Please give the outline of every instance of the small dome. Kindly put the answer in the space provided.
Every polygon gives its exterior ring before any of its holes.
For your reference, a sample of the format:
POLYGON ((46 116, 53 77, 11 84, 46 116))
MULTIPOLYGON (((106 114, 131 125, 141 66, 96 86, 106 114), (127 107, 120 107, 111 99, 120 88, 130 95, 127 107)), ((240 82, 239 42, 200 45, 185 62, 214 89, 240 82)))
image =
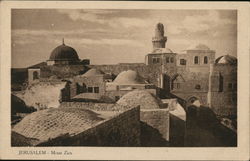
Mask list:
POLYGON ((91 76, 101 75, 105 74, 103 71, 93 68, 87 71, 87 72, 82 75, 87 77, 91 76))
POLYGON ((187 49, 189 50, 210 50, 210 49, 207 45, 203 44, 197 44, 199 45, 191 46, 187 49))
POLYGON ((218 57, 215 61, 216 64, 228 64, 233 65, 237 64, 237 58, 233 56, 229 55, 226 55, 218 57))
POLYGON ((130 108, 138 106, 140 106, 140 108, 147 109, 159 109, 162 104, 162 102, 161 100, 156 98, 155 96, 148 92, 144 90, 135 90, 126 94, 117 101, 117 104, 122 106, 130 108))
POLYGON ((140 78, 137 72, 132 70, 127 70, 129 71, 124 71, 122 72, 115 78, 114 83, 121 84, 143 84, 146 82, 144 81, 143 81, 141 77, 140 78))
POLYGON ((76 134, 85 130, 91 127, 95 124, 103 120, 103 119, 97 116, 97 114, 91 111, 86 109, 76 108, 49 108, 51 109, 42 110, 38 111, 26 116, 24 119, 14 126, 12 130, 15 132, 28 138, 32 138, 37 139, 41 141, 46 141, 46 140, 55 138, 59 136, 67 134, 71 135, 72 134, 76 134))
POLYGON ((158 53, 162 54, 163 53, 173 53, 173 51, 171 49, 167 48, 157 48, 153 50, 152 53, 157 53, 158 55, 158 53))
POLYGON ((51 53, 49 60, 65 60, 74 61, 78 61, 79 59, 78 55, 74 48, 71 47, 66 45, 63 42, 63 44, 55 48, 51 53))

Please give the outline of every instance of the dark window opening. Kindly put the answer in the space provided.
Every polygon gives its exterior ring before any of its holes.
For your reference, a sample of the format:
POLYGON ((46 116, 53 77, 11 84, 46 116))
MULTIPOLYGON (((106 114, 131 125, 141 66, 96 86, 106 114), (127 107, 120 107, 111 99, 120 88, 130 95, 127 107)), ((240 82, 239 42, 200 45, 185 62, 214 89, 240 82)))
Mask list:
POLYGON ((160 62, 160 58, 156 57, 154 57, 153 59, 152 57, 153 64, 161 63, 160 62))
POLYGON ((99 87, 94 87, 94 93, 99 93, 99 87))
POLYGON ((174 62, 174 58, 172 56, 170 60, 171 62, 172 64, 174 62))
POLYGON ((186 65, 186 60, 184 59, 180 59, 180 65, 186 65))
POLYGON ((93 93, 93 87, 88 87, 88 93, 93 93))
POLYGON ((166 63, 169 63, 170 62, 170 58, 168 57, 166 57, 166 63))
POLYGON ((204 58, 204 64, 208 64, 208 57, 206 55, 204 58))
POLYGON ((228 85, 228 89, 231 90, 232 90, 233 87, 231 86, 233 86, 232 83, 229 83, 228 85))
POLYGON ((200 85, 196 85, 195 88, 195 89, 200 90, 201 88, 201 86, 200 85))
POLYGON ((198 56, 195 56, 194 59, 194 64, 198 64, 199 63, 199 59, 198 56))
POLYGON ((35 71, 33 73, 33 80, 39 79, 38 73, 39 72, 35 71))

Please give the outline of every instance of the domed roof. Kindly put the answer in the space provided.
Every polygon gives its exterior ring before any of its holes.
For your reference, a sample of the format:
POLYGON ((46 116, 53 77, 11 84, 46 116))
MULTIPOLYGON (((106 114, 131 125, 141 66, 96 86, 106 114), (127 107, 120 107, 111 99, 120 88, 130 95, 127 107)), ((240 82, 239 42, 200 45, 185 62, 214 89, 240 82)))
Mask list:
POLYGON ((173 51, 171 49, 167 48, 157 48, 153 50, 152 53, 158 53, 156 54, 161 53, 159 54, 164 53, 173 53, 173 51))
POLYGON ((203 44, 199 44, 197 45, 193 46, 195 45, 191 45, 188 49, 189 50, 210 50, 210 49, 207 45, 203 44))
POLYGON ((87 72, 82 75, 84 76, 88 76, 86 77, 91 76, 101 75, 105 74, 103 71, 93 68, 87 71, 87 72))
POLYGON ((116 78, 115 77, 114 83, 121 84, 145 84, 145 80, 144 82, 143 79, 139 76, 137 72, 132 70, 128 70, 126 71, 121 72, 116 78))
POLYGON ((140 108, 149 109, 159 109, 162 104, 162 102, 161 100, 156 98, 155 96, 148 92, 144 90, 135 90, 126 94, 117 101, 117 104, 122 106, 130 108, 133 107, 140 106, 140 108))
POLYGON ((218 57, 215 61, 216 64, 228 64, 233 65, 237 64, 237 58, 233 56, 229 55, 226 55, 218 57))
POLYGON ((24 119, 14 126, 12 130, 17 133, 24 136, 29 138, 33 138, 37 139, 41 141, 45 141, 49 139, 49 138, 52 139, 62 135, 69 134, 69 135, 76 134, 85 130, 89 128, 95 124, 103 120, 103 119, 97 116, 97 114, 91 111, 86 109, 76 108, 49 108, 51 109, 42 110, 33 113, 24 117, 24 119))
POLYGON ((78 61, 79 59, 78 55, 74 48, 71 47, 66 45, 63 42, 63 44, 55 48, 51 53, 49 60, 69 60, 78 61))

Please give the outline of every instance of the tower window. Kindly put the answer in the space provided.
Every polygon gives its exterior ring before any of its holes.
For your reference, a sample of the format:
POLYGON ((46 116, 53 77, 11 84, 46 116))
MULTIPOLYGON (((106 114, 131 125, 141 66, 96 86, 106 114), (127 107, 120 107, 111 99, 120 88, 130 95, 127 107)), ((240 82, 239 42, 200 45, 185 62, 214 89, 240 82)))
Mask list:
POLYGON ((171 62, 172 64, 174 62, 174 58, 172 56, 170 60, 171 62))
POLYGON ((232 83, 229 83, 228 85, 228 89, 231 90, 232 90, 232 83))
POLYGON ((169 63, 170 62, 170 58, 168 57, 166 57, 166 63, 169 63))
POLYGON ((219 80, 219 92, 223 92, 223 78, 221 74, 220 73, 219 80))
POLYGON ((160 58, 156 57, 154 57, 152 58, 153 64, 155 64, 160 63, 160 58))
POLYGON ((180 59, 180 65, 186 65, 186 60, 184 59, 180 59))
POLYGON ((200 57, 196 56, 194 58, 194 64, 198 64, 199 62, 199 58, 200 57))
POLYGON ((208 64, 208 57, 206 55, 204 58, 204 64, 208 64))

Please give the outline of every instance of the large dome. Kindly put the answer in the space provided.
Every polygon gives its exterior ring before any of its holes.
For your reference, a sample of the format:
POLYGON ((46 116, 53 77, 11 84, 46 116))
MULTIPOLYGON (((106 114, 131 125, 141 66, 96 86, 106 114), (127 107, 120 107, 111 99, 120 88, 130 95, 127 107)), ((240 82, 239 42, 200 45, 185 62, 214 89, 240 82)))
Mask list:
POLYGON ((82 75, 86 77, 92 76, 103 75, 105 74, 103 71, 93 68, 87 71, 87 72, 82 75))
POLYGON ((233 56, 229 55, 226 55, 218 57, 215 61, 216 64, 228 64, 233 65, 237 64, 237 58, 233 56))
POLYGON ((117 101, 117 104, 128 108, 139 106, 143 109, 157 109, 161 108, 162 105, 162 101, 156 97, 152 94, 144 90, 134 90, 126 94, 117 101))
POLYGON ((63 44, 57 47, 52 51, 49 59, 52 60, 65 60, 74 61, 78 61, 79 59, 78 55, 74 48, 71 47, 66 45, 63 42, 63 44))
POLYGON ((114 83, 121 84, 125 84, 123 85, 130 84, 145 84, 145 80, 144 82, 143 79, 139 76, 137 72, 132 70, 126 70, 128 71, 124 71, 119 74, 114 81, 114 83))

